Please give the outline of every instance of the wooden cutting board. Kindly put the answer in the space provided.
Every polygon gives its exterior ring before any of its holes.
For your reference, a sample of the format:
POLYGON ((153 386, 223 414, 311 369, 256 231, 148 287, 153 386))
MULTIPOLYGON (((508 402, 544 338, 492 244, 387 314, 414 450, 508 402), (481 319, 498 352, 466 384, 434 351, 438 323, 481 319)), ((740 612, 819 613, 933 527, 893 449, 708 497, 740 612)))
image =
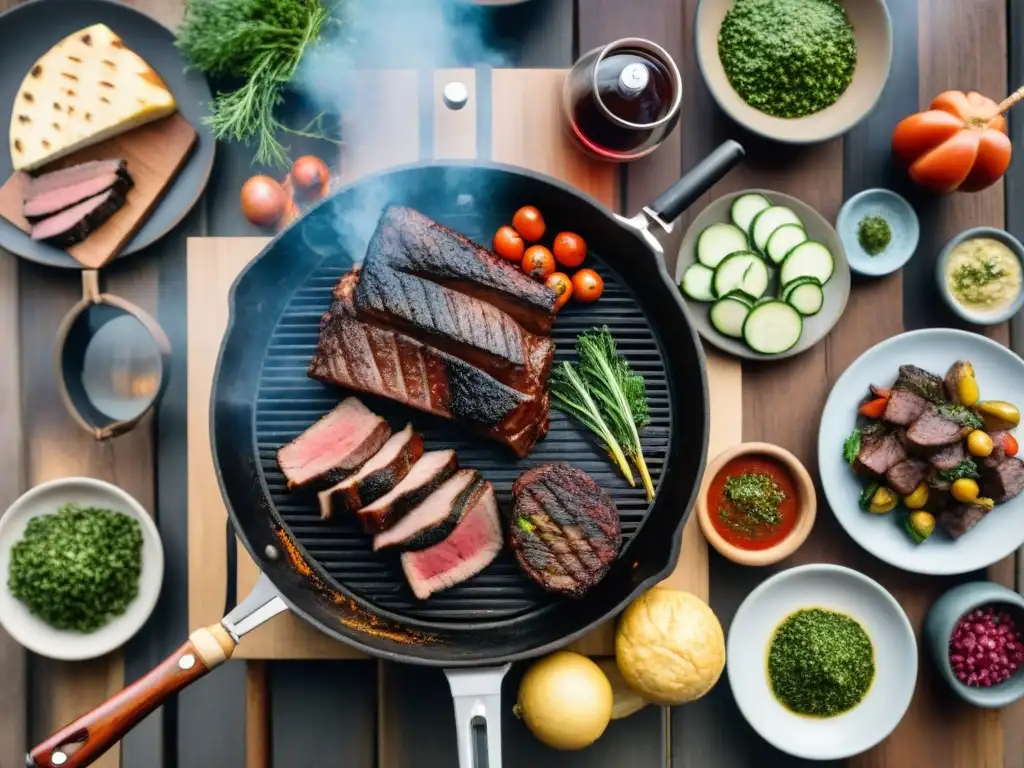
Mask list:
MULTIPOLYGON (((492 70, 490 121, 477 121, 477 71, 459 69, 434 71, 431 126, 422 126, 420 110, 421 75, 412 71, 377 72, 361 77, 356 109, 374 110, 373 131, 349 136, 341 162, 345 181, 388 166, 421 160, 421 138, 426 130, 433 136, 431 155, 438 160, 478 158, 483 142, 477 134, 479 125, 490 124, 489 151, 492 160, 526 167, 560 178, 616 209, 619 204, 619 167, 589 161, 571 145, 558 124, 559 93, 566 73, 562 70, 492 70), (445 108, 440 95, 445 84, 455 79, 465 84, 471 96, 466 107, 456 112, 445 108)), ((227 294, 238 272, 265 246, 266 238, 189 238, 187 260, 188 344, 188 451, 189 609, 191 626, 205 626, 220 619, 224 608, 228 561, 225 543, 227 514, 214 470, 209 433, 209 401, 216 359, 228 318, 227 294)), ((323 659, 356 658, 361 655, 290 615, 283 615, 245 637, 234 658, 257 659, 323 659)), ((708 370, 711 410, 710 458, 741 440, 741 375, 739 362, 709 351, 708 370)), ((665 584, 708 598, 708 551, 696 520, 692 516, 684 531, 680 562, 665 584)), ((614 628, 611 621, 572 646, 590 655, 613 655, 614 628)), ((240 543, 237 547, 237 593, 240 600, 256 581, 258 569, 240 543)))
MULTIPOLYGON (((134 183, 127 195, 125 205, 82 242, 71 247, 66 251, 84 266, 91 269, 99 268, 115 256, 140 228, 159 199, 183 166, 197 140, 197 133, 191 124, 178 113, 127 132, 96 145, 84 148, 47 166, 47 170, 54 170, 93 160, 124 159, 134 183)), ((15 172, 0 189, 0 215, 26 233, 32 228, 21 213, 28 176, 23 172, 15 172)))

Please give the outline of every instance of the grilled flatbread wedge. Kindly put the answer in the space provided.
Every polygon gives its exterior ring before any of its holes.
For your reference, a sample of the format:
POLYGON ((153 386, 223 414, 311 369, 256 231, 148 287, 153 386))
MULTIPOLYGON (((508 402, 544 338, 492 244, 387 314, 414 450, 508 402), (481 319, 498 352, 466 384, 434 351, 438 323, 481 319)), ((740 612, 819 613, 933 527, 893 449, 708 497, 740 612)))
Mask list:
POLYGON ((66 37, 40 58, 25 77, 13 105, 10 132, 10 146, 14 170, 32 171, 56 159, 177 111, 174 97, 157 73, 138 55, 126 47, 120 38, 106 25, 96 24, 66 37))

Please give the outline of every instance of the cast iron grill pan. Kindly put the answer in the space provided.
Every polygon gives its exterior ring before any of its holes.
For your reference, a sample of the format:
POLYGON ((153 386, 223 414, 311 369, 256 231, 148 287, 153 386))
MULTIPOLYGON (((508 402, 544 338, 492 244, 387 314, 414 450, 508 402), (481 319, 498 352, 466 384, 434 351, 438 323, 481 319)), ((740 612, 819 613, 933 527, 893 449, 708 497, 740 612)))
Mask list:
MULTIPOLYGON (((275 458, 276 451, 352 392, 308 379, 305 372, 317 345, 320 316, 329 308, 333 286, 352 263, 346 253, 327 257, 292 297, 273 331, 260 374, 255 415, 255 428, 260 469, 279 517, 337 588, 342 585, 378 608, 415 622, 456 628, 467 623, 510 621, 551 607, 562 599, 547 594, 521 573, 508 547, 493 564, 475 578, 420 602, 411 593, 396 555, 373 554, 370 540, 350 515, 339 515, 327 522, 320 520, 315 493, 287 491, 275 458)), ((459 425, 385 399, 354 393, 398 430, 410 421, 424 436, 425 450, 455 449, 461 466, 475 468, 494 484, 503 514, 511 508, 511 484, 525 469, 550 461, 567 461, 587 471, 611 495, 621 514, 624 546, 644 522, 650 508, 641 485, 631 489, 590 432, 552 406, 550 432, 525 459, 518 460, 508 448, 473 435, 459 425)), ((592 326, 607 325, 634 369, 646 378, 651 422, 642 434, 644 453, 656 488, 669 451, 672 417, 662 350, 635 296, 592 250, 587 265, 596 269, 605 280, 605 291, 598 303, 587 306, 570 302, 558 315, 552 336, 556 344, 555 364, 575 358, 575 336, 592 326)), ((483 244, 503 221, 465 212, 447 215, 424 211, 437 220, 483 244)))

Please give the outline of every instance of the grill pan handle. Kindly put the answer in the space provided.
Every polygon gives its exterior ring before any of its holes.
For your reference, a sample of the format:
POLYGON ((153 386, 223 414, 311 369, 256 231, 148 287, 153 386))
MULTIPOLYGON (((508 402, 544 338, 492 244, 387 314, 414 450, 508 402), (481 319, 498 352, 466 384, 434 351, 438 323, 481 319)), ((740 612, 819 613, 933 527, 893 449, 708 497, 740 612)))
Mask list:
POLYGON ((510 667, 510 663, 500 667, 469 669, 445 669, 454 700, 459 763, 459 768, 502 768, 501 738, 501 683, 510 667), (479 739, 475 731, 478 724, 484 726, 479 739))
POLYGON ((677 218, 699 197, 707 191, 730 170, 742 160, 745 154, 743 147, 736 141, 726 140, 672 186, 656 198, 647 208, 664 225, 669 225, 677 218))

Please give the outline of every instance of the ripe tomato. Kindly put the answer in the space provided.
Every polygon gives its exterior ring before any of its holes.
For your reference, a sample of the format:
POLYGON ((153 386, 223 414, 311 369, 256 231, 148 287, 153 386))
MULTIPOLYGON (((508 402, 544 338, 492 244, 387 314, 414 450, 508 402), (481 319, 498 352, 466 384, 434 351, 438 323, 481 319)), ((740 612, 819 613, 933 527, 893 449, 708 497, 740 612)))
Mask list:
POLYGON ((513 218, 513 226, 523 239, 529 242, 535 242, 541 239, 545 231, 545 223, 543 217, 538 209, 533 206, 525 206, 517 210, 513 218))
POLYGON ((573 282, 567 274, 560 272, 554 272, 545 280, 545 285, 556 293, 555 311, 557 311, 568 302, 573 292, 573 282))
POLYGON ((1005 452, 1007 456, 1013 456, 1017 455, 1019 448, 1018 442, 1013 435, 1005 434, 1003 438, 1003 444, 1005 452))
POLYGON ((591 303, 599 299, 603 292, 604 285, 603 280, 598 273, 588 268, 579 270, 573 275, 572 280, 574 289, 573 294, 577 301, 584 303, 591 303))
POLYGON ((494 236, 492 245, 495 252, 500 256, 511 261, 518 262, 522 260, 524 252, 525 246, 523 241, 519 234, 513 227, 505 225, 499 228, 494 236))
POLYGON ((556 265, 554 258, 550 250, 543 246, 539 245, 534 245, 527 249, 522 260, 522 269, 528 274, 536 278, 543 280, 547 278, 555 271, 556 265))
POLYGON ((585 259, 587 251, 586 244, 582 237, 572 232, 562 232, 556 235, 553 245, 553 253, 557 263, 565 267, 572 268, 579 267, 585 259))

